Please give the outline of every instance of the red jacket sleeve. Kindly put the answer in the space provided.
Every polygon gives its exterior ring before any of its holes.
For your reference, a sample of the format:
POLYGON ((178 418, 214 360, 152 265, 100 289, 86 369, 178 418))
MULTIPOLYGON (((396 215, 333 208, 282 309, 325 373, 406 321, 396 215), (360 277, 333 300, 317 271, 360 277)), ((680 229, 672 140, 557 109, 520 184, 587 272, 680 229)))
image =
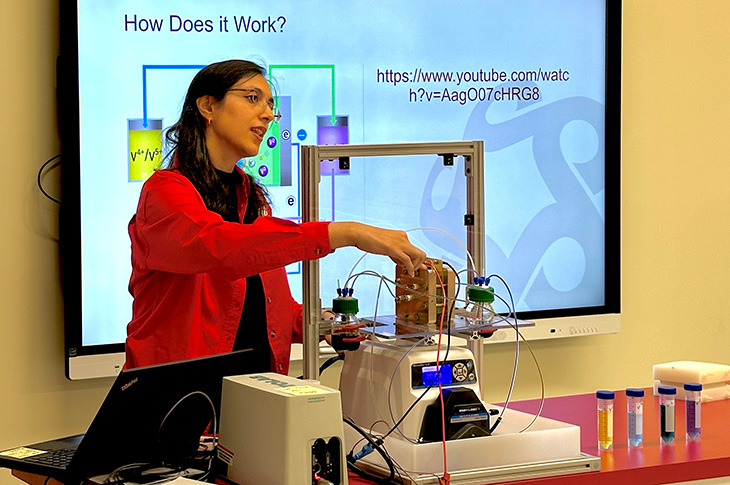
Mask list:
POLYGON ((201 197, 187 178, 174 172, 166 171, 156 173, 144 184, 136 214, 130 223, 130 234, 139 249, 137 261, 141 269, 187 274, 209 273, 231 280, 235 280, 295 262, 316 259, 332 252, 326 222, 318 222, 299 224, 286 220, 272 217, 260 217, 252 224, 227 223, 217 213, 207 210, 201 197))

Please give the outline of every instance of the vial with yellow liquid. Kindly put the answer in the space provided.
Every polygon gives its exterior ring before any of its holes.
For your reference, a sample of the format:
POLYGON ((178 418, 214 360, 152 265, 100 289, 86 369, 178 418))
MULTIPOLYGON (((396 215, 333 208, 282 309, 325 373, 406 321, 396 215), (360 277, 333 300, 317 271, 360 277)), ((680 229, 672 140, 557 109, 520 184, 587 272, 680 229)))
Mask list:
POLYGON ((599 450, 609 450, 613 449, 613 423, 614 401, 615 395, 613 391, 600 390, 596 392, 598 417, 598 444, 599 450))

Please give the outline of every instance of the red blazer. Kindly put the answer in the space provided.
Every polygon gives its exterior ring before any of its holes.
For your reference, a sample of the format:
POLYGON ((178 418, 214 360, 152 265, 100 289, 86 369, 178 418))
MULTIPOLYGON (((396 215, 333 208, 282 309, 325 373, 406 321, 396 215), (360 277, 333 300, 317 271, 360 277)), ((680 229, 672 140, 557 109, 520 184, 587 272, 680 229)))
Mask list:
MULTIPOLYGON (((132 273, 128 289, 134 298, 132 319, 127 328, 125 368, 163 363, 231 351, 240 322, 246 289, 245 277, 260 273, 266 298, 266 313, 272 357, 272 370, 282 373, 288 372, 291 342, 302 342, 302 306, 292 298, 284 268, 288 263, 316 259, 332 252, 326 221, 300 224, 266 215, 260 217, 252 224, 230 223, 206 208, 202 198, 189 180, 177 171, 156 171, 143 186, 136 213, 128 226, 132 250, 132 273)), ((239 215, 243 219, 248 199, 248 177, 243 176, 243 183, 238 187, 239 215)))

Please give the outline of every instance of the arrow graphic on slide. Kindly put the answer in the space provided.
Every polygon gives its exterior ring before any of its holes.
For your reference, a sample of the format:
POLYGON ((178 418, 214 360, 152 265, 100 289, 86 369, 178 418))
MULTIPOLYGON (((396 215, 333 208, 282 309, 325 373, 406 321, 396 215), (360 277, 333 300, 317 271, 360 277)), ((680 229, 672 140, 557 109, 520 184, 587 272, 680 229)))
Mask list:
POLYGON ((206 66, 204 65, 142 65, 143 101, 143 127, 148 128, 147 115, 147 70, 154 69, 195 69, 199 70, 206 66))
POLYGON ((310 65, 302 64, 293 64, 289 65, 283 64, 281 65, 273 65, 269 66, 269 83, 271 86, 273 73, 274 69, 329 69, 331 73, 331 95, 332 117, 333 126, 336 122, 335 97, 335 65, 328 65, 314 64, 310 65))

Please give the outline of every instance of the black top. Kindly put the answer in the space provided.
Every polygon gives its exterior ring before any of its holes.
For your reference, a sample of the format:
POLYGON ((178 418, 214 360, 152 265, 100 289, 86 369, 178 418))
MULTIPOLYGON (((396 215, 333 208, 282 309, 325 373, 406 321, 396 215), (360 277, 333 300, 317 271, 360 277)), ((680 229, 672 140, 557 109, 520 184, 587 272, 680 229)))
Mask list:
MULTIPOLYGON (((234 351, 248 349, 253 349, 252 361, 265 362, 270 365, 271 353, 266 322, 265 298, 262 281, 260 275, 254 275, 246 278, 246 293, 241 317, 233 348, 234 351)), ((219 213, 225 221, 240 223, 238 212, 238 203, 236 187, 242 183, 241 175, 235 170, 229 173, 215 169, 218 176, 225 187, 228 198, 228 204, 225 211, 219 213)), ((254 191, 250 190, 249 204, 253 204, 252 197, 254 191)), ((252 223, 252 220, 244 223, 252 223)))

